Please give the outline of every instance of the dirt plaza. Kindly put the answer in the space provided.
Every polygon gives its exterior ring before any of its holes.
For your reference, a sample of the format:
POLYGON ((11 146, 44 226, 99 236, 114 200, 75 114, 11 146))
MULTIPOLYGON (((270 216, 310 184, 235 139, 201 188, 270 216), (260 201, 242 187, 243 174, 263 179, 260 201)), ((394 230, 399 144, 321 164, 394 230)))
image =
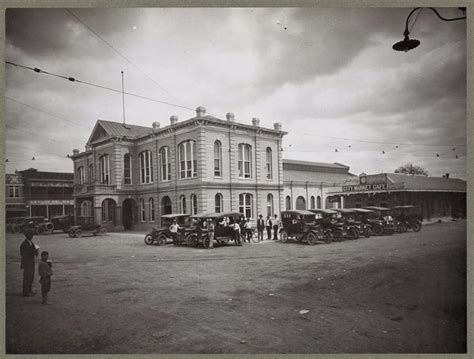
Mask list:
POLYGON ((49 251, 53 264, 51 306, 42 306, 37 275, 33 289, 39 293, 31 298, 22 298, 19 248, 23 236, 7 234, 6 240, 6 353, 68 354, 150 353, 461 353, 466 351, 466 221, 438 223, 424 226, 419 233, 408 233, 310 246, 305 244, 268 241, 236 247, 231 245, 210 250, 182 247, 144 245, 142 233, 110 233, 104 236, 71 238, 62 233, 46 236, 37 236, 32 240, 43 250, 49 251))

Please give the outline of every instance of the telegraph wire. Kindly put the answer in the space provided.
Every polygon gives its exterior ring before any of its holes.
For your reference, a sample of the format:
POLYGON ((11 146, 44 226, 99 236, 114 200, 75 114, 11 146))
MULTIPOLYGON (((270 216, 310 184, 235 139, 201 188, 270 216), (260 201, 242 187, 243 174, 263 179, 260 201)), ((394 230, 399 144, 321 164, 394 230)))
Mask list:
POLYGON ((68 13, 99 39, 102 41, 110 48, 119 56, 129 64, 154 83, 163 91, 176 100, 178 99, 174 96, 157 82, 132 62, 114 47, 111 43, 106 40, 101 36, 69 9, 63 9, 68 13))
MULTIPOLYGON (((317 137, 341 140, 360 143, 405 146, 411 146, 452 147, 466 147, 466 144, 437 144, 417 143, 413 143, 370 141, 351 138, 322 135, 308 132, 291 130, 290 133, 300 134, 317 137)), ((5 61, 7 64, 36 72, 57 77, 73 82, 75 82, 118 93, 122 93, 122 91, 110 87, 104 86, 70 77, 53 73, 40 69, 14 63, 9 61, 5 61)), ((124 92, 124 94, 134 97, 183 109, 195 112, 195 109, 185 106, 165 101, 155 99, 141 95, 127 92, 124 92)), ((306 151, 309 152, 320 152, 318 151, 306 151)))
POLYGON ((59 117, 46 111, 31 105, 25 103, 7 96, 5 96, 5 99, 15 102, 29 108, 45 114, 53 118, 71 123, 77 126, 85 128, 89 128, 89 127, 61 117, 59 117))

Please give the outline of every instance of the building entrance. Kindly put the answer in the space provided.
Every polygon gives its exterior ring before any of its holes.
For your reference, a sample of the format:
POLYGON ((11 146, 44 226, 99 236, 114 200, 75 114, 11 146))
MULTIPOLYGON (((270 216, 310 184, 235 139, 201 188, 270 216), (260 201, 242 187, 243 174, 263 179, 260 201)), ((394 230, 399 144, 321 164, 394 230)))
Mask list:
POLYGON ((127 199, 123 201, 122 208, 122 213, 123 225, 125 230, 131 230, 137 219, 137 209, 138 207, 136 203, 133 199, 127 199))

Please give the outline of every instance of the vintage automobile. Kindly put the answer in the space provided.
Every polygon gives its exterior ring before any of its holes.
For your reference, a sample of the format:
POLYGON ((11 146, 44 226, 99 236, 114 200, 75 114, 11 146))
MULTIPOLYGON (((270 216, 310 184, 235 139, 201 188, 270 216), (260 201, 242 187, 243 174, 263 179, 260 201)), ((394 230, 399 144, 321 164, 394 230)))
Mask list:
POLYGON ((316 218, 316 223, 322 226, 324 231, 330 231, 332 234, 332 239, 338 241, 342 240, 348 237, 347 226, 340 221, 342 217, 340 213, 334 210, 330 209, 310 209, 310 211, 318 215, 316 218))
POLYGON ((332 239, 332 233, 329 232, 325 233, 322 226, 316 223, 316 216, 314 212, 303 210, 289 210, 281 212, 282 223, 282 227, 279 232, 280 239, 282 243, 287 242, 289 238, 293 238, 300 242, 302 241, 306 242, 310 245, 313 245, 319 242, 324 242, 329 243, 332 239))
POLYGON ((396 232, 396 226, 395 222, 392 217, 390 212, 390 208, 373 206, 369 206, 364 208, 373 211, 373 214, 369 215, 369 222, 373 224, 372 228, 375 235, 387 234, 391 235, 396 232), (381 233, 379 232, 381 228, 381 233))
POLYGON ((25 217, 12 217, 6 219, 6 228, 5 228, 7 233, 18 233, 21 231, 21 227, 19 224, 23 223, 25 217))
POLYGON ((93 222, 93 218, 87 219, 84 218, 81 224, 70 226, 68 230, 68 236, 72 238, 77 238, 83 236, 84 234, 87 236, 93 236, 105 234, 107 233, 107 228, 93 222))
POLYGON ((40 224, 45 222, 47 220, 43 217, 39 216, 35 216, 33 217, 21 217, 17 218, 11 226, 12 233, 16 233, 23 232, 28 229, 32 229, 35 234, 35 230, 36 226, 40 224))
POLYGON ((405 232, 409 229, 411 229, 415 232, 419 232, 421 230, 423 218, 418 208, 412 205, 404 205, 400 206, 392 207, 392 213, 397 223, 397 231, 401 232, 405 232))
POLYGON ((177 246, 185 244, 193 244, 187 241, 187 234, 190 230, 190 214, 167 214, 161 216, 161 226, 158 228, 153 227, 151 231, 145 235, 144 242, 148 245, 156 244, 160 246, 168 243, 168 242, 172 243, 177 246), (173 223, 174 219, 180 227, 176 240, 174 240, 170 231, 169 226, 173 223))
POLYGON ((370 225, 361 222, 356 220, 356 214, 353 209, 343 208, 333 209, 341 214, 343 222, 347 227, 348 236, 352 239, 358 239, 361 234, 367 238, 370 237, 371 228, 370 225))
POLYGON ((240 221, 242 214, 238 212, 226 212, 224 213, 210 213, 196 214, 191 217, 194 222, 193 230, 188 237, 188 241, 192 242, 195 247, 200 246, 205 248, 209 248, 210 242, 207 229, 207 220, 209 219, 213 221, 215 226, 214 235, 214 240, 219 245, 226 245, 230 242, 232 242, 237 246, 242 246, 245 238, 245 234, 241 232, 236 232, 233 228, 234 223, 240 224, 240 221))
POLYGON ((35 233, 38 235, 47 234, 51 234, 55 230, 61 230, 65 233, 67 233, 69 229, 74 223, 74 216, 57 216, 53 217, 48 221, 46 221, 35 226, 35 233))

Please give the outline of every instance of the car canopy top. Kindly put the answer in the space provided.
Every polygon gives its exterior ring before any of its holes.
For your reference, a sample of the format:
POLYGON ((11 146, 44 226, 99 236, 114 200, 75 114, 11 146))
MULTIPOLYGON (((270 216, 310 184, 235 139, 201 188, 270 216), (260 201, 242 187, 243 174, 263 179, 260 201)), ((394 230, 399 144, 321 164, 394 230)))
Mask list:
POLYGON ((369 209, 357 208, 352 208, 350 209, 354 211, 354 212, 363 213, 373 213, 374 211, 369 209))
POLYGON ((183 213, 179 214, 166 214, 161 216, 161 218, 171 218, 184 217, 188 217, 191 215, 187 214, 182 214, 183 213))
POLYGON ((237 212, 227 212, 221 213, 212 212, 208 213, 200 213, 190 216, 193 218, 211 218, 230 217, 238 217, 243 216, 241 213, 237 212))
POLYGON ((288 211, 283 211, 282 214, 287 213, 291 214, 295 214, 304 216, 309 215, 314 215, 315 213, 310 211, 304 210, 286 210, 288 211))
POLYGON ((391 208, 381 207, 373 206, 369 206, 364 208, 366 208, 366 209, 378 211, 389 211, 390 209, 391 208))
POLYGON ((400 206, 396 206, 392 208, 394 209, 408 209, 415 208, 415 206, 413 205, 404 205, 400 206))
POLYGON ((311 209, 310 211, 313 213, 318 213, 333 214, 337 214, 340 212, 334 211, 336 210, 326 209, 311 209))
POLYGON ((340 209, 335 209, 335 211, 342 213, 353 213, 355 212, 354 209, 342 208, 338 208, 340 209))

